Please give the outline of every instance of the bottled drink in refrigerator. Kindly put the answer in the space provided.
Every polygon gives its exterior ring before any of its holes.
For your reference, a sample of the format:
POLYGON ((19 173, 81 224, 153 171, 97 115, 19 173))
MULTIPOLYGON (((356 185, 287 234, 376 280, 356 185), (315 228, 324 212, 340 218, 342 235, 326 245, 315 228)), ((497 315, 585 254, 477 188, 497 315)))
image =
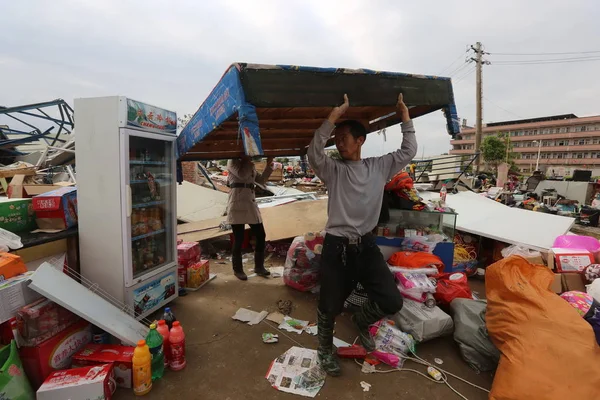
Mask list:
POLYGON ((151 354, 145 340, 140 340, 137 344, 137 346, 134 351, 132 362, 133 362, 133 386, 134 394, 139 396, 147 394, 151 390, 152 386, 151 359, 151 354))
POLYGON ((178 320, 173 322, 173 327, 170 331, 169 339, 170 343, 170 349, 171 355, 170 359, 169 364, 170 369, 175 371, 182 370, 186 366, 185 353, 185 336, 183 330, 178 320))
POLYGON ((164 360, 163 343, 163 339, 162 334, 158 333, 156 324, 150 324, 150 330, 146 338, 146 342, 149 348, 152 358, 151 364, 152 380, 154 381, 163 377, 164 371, 164 360))
POLYGON ((170 332, 165 320, 159 320, 158 322, 157 331, 162 335, 163 339, 163 344, 164 364, 167 368, 169 364, 170 354, 170 345, 169 338, 170 332))
POLYGON ((163 319, 166 323, 169 329, 169 331, 172 329, 173 325, 174 322, 177 321, 177 320, 175 316, 171 310, 170 307, 166 307, 164 312, 163 319))

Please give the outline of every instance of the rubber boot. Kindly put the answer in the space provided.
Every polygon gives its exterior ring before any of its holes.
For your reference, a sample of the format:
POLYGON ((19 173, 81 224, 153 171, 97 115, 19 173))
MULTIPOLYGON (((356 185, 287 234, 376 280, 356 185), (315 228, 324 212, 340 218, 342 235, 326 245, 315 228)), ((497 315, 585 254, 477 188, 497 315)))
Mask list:
POLYGON ((239 280, 246 281, 248 278, 246 274, 244 273, 243 268, 242 256, 241 255, 237 256, 233 255, 232 258, 232 262, 234 274, 239 280))
POLYGON ((318 313, 317 325, 318 329, 318 337, 319 345, 317 350, 319 362, 324 371, 331 376, 336 377, 341 375, 341 369, 338 358, 334 351, 333 342, 333 335, 335 318, 327 315, 319 310, 318 313))
POLYGON ((264 251, 260 252, 256 250, 254 255, 255 261, 255 267, 254 272, 259 276, 264 277, 266 278, 270 276, 270 271, 269 271, 264 267, 264 263, 265 255, 264 251))
POLYGON ((360 311, 354 314, 351 319, 358 329, 361 343, 368 353, 376 349, 375 341, 371 336, 369 329, 371 325, 385 317, 386 315, 375 302, 369 300, 361 307, 360 311))

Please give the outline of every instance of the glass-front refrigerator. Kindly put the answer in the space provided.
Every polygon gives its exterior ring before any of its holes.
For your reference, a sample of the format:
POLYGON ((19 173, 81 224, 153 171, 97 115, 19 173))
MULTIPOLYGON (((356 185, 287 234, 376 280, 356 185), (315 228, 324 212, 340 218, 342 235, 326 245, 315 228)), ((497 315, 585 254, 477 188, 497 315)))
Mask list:
POLYGON ((76 151, 78 190, 78 203, 86 204, 79 210, 79 222, 81 273, 84 278, 98 285, 135 317, 143 318, 177 297, 176 220, 176 176, 175 163, 176 115, 172 112, 122 97, 109 97, 76 100, 78 144, 76 151), (112 110, 115 118, 108 118, 112 110))

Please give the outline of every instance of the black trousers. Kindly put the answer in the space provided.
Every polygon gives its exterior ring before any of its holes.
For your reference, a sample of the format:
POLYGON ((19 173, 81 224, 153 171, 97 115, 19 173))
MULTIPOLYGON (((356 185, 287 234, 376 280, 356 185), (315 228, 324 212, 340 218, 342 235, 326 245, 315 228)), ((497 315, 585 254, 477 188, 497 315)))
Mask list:
POLYGON ((395 314, 402 308, 403 299, 396 285, 395 280, 384 259, 379 248, 376 244, 374 236, 370 234, 363 236, 360 244, 349 244, 348 239, 334 236, 328 234, 325 238, 321 257, 320 278, 321 285, 319 303, 319 310, 323 313, 333 316, 340 314, 343 309, 344 302, 359 281, 367 293, 370 301, 374 301, 382 311, 389 315, 395 314))
MULTIPOLYGON (((245 224, 233 224, 232 229, 234 236, 234 240, 232 252, 232 257, 242 257, 242 247, 244 239, 245 229, 245 224)), ((266 235, 263 224, 262 223, 258 224, 249 224, 256 241, 255 252, 264 253, 265 249, 265 241, 266 235)))

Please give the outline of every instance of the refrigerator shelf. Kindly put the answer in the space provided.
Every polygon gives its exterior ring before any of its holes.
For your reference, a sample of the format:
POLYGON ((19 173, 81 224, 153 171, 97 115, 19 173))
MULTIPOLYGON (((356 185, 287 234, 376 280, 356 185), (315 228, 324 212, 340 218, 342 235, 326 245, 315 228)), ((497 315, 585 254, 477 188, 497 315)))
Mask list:
MULTIPOLYGON (((145 179, 141 179, 143 180, 132 180, 131 179, 130 184, 143 184, 143 183, 147 184, 149 180, 145 179)), ((155 179, 154 183, 165 183, 170 184, 171 182, 170 180, 164 179, 155 179)))
POLYGON ((162 229, 155 231, 145 234, 132 237, 132 242, 136 241, 152 236, 161 234, 166 232, 165 229, 162 229))
POLYGON ((166 166, 166 162, 160 161, 152 161, 134 160, 130 160, 130 165, 149 165, 162 166, 166 166))
POLYGON ((132 209, 145 208, 160 205, 162 205, 166 203, 166 201, 162 200, 160 201, 154 201, 142 203, 140 203, 132 205, 132 209))

